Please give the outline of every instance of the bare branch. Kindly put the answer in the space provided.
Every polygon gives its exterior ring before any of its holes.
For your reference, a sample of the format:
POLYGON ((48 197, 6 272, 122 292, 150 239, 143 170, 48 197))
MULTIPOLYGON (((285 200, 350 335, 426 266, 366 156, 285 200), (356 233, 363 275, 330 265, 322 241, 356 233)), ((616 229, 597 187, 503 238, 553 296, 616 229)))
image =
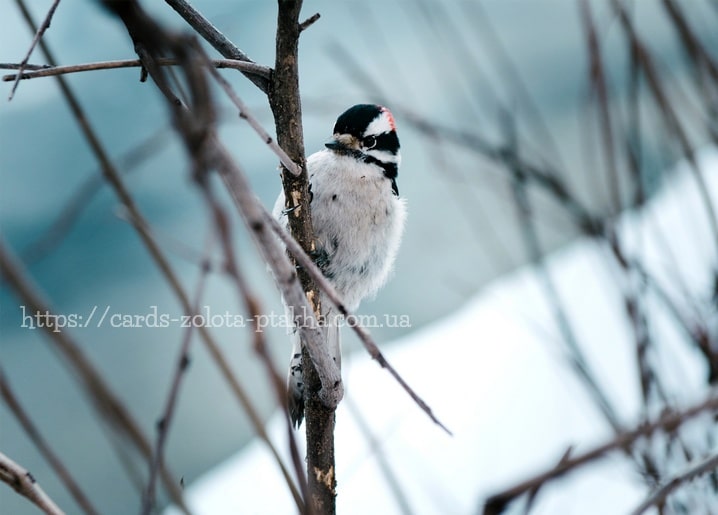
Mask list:
MULTIPOLYGON (((98 372, 82 351, 80 346, 63 330, 57 326, 57 317, 28 278, 24 269, 12 252, 0 240, 0 268, 3 276, 31 312, 45 314, 47 322, 42 328, 47 334, 49 340, 71 368, 73 375, 80 383, 84 391, 99 415, 106 419, 119 436, 129 441, 144 459, 149 460, 151 453, 149 441, 138 424, 124 405, 112 391, 98 372)), ((163 467, 162 472, 163 479, 178 506, 183 507, 182 495, 168 471, 163 467)))
POLYGON ((45 18, 39 28, 37 29, 26 55, 20 64, 18 73, 13 84, 8 100, 12 100, 20 79, 33 51, 45 32, 50 26, 51 20, 57 7, 59 4, 60 0, 54 0, 45 18))
MULTIPOLYGON (((219 52, 224 58, 254 63, 251 59, 227 38, 200 13, 185 0, 165 0, 195 31, 219 52)), ((245 73, 249 80, 263 91, 268 94, 270 86, 271 79, 245 73)))
MULTIPOLYGON (((128 191, 102 144, 96 134, 79 102, 63 76, 56 76, 57 80, 63 95, 99 163, 104 176, 126 209, 133 226, 154 261, 177 297, 185 311, 192 309, 189 298, 165 256, 147 229, 148 225, 128 191)), ((246 392, 230 368, 219 346, 205 327, 200 327, 198 330, 204 344, 231 390, 246 412, 257 434, 267 445, 285 477, 291 477, 284 466, 276 449, 271 442, 264 428, 263 423, 246 392)), ((162 475, 163 481, 174 502, 186 512, 180 489, 163 468, 162 475)), ((148 440, 134 441, 148 460, 151 453, 151 449, 148 440)), ((28 24, 35 30, 35 25, 30 14, 22 0, 18 0, 23 15, 28 24)), ((48 62, 53 65, 57 64, 47 45, 41 40, 39 44, 48 62)))
POLYGON ((507 155, 512 157, 507 158, 506 165, 513 175, 511 184, 527 256, 536 267, 541 287, 568 352, 568 361, 583 381, 607 421, 616 432, 621 428, 616 413, 593 373, 583 351, 550 271, 543 258, 543 252, 527 190, 527 173, 520 163, 519 151, 512 119, 507 116, 505 121, 507 155))
MULTIPOLYGON (((299 21, 303 0, 278 0, 275 62, 274 75, 268 97, 274 118, 279 144, 303 172, 297 177, 283 169, 282 182, 290 232, 307 254, 316 251, 315 235, 310 212, 309 180, 307 176, 299 82, 299 61, 298 48, 301 29, 299 21)), ((310 343, 302 336, 302 373, 304 384, 304 397, 307 451, 307 467, 312 508, 321 514, 333 514, 336 510, 336 482, 334 452, 335 405, 331 406, 322 400, 322 393, 326 386, 323 377, 322 364, 318 362, 310 343)), ((311 305, 312 310, 317 316, 322 313, 321 300, 315 281, 301 267, 298 272, 302 288, 311 305)), ((333 364, 325 345, 322 349, 333 364)), ((336 385, 341 385, 341 374, 336 385)), ((297 304, 286 302, 291 307, 297 304)), ((327 339, 322 335, 322 344, 327 339)), ((263 221, 260 213, 259 222, 263 221)))
MULTIPOLYGON (((138 67, 143 66, 139 59, 132 60, 119 60, 61 66, 55 66, 33 65, 33 71, 27 72, 20 71, 15 74, 4 75, 1 79, 5 82, 68 74, 90 71, 138 67)), ((231 59, 215 59, 210 62, 218 69, 235 69, 247 74, 269 79, 271 72, 269 68, 250 62, 231 59)), ((156 61, 159 66, 175 66, 179 63, 174 59, 161 58, 156 61)), ((0 64, 0 68, 15 69, 16 64, 0 64)))
POLYGON ((6 378, 4 371, 0 367, 0 392, 6 404, 23 428, 26 434, 31 440, 68 490, 81 509, 88 515, 93 515, 99 513, 92 505, 88 498, 74 479, 68 470, 43 437, 22 406, 6 378))
MULTIPOLYGON (((154 507, 155 499, 155 486, 160 464, 164 464, 164 452, 165 444, 173 418, 175 408, 182 380, 190 363, 189 350, 192 339, 194 325, 190 324, 183 336, 175 372, 172 379, 170 388, 161 417, 157 423, 157 434, 153 453, 149 469, 149 475, 146 489, 143 496, 141 514, 149 515, 154 507)), ((209 256, 212 248, 211 243, 205 246, 206 250, 191 311, 184 314, 191 317, 199 311, 199 306, 209 270, 209 256)))
MULTIPOLYGON (((29 63, 24 66, 24 70, 39 70, 53 68, 53 66, 46 64, 42 65, 30 64, 29 63)), ((23 66, 19 63, 0 63, 0 69, 17 70, 23 66)))
POLYGON ((616 160, 616 154, 614 146, 613 127, 609 103, 609 95, 599 42, 591 11, 591 7, 587 0, 582 0, 581 5, 581 12, 587 40, 587 52, 589 56, 591 85, 595 93, 598 106, 602 141, 608 169, 608 177, 614 210, 619 211, 621 206, 620 184, 616 160))
POLYGON ((632 51, 636 56, 636 62, 644 72, 649 89, 658 107, 666 125, 676 138, 687 161, 697 186, 701 199, 701 203, 706 212, 715 246, 718 248, 718 215, 708 189, 703 173, 697 163, 694 149, 685 130, 682 125, 660 79, 652 57, 639 37, 624 5, 618 0, 611 0, 611 5, 618 18, 627 37, 632 51))
MULTIPOLYGON (((253 337, 253 347, 263 363, 268 374, 279 406, 284 416, 288 442, 293 465, 305 500, 310 498, 307 481, 289 413, 286 409, 286 390, 283 380, 275 368, 271 357, 268 352, 263 329, 260 325, 262 311, 258 297, 252 292, 248 282, 238 265, 232 242, 229 219, 224 211, 212 193, 206 181, 200 181, 205 198, 214 216, 215 225, 225 255, 225 270, 233 281, 242 302, 252 321, 253 337)), ((294 499, 301 514, 311 513, 312 507, 305 502, 294 499)))
POLYGON ((692 464, 683 472, 677 475, 650 494, 630 515, 640 515, 653 506, 657 506, 666 500, 669 495, 684 484, 702 475, 718 469, 718 452, 696 463, 692 464))
POLYGON ((227 80, 219 74, 216 70, 209 68, 210 72, 226 93, 230 99, 239 110, 239 116, 247 122, 278 157, 282 165, 291 173, 295 176, 299 176, 302 172, 301 168, 295 163, 261 125, 251 112, 247 106, 236 93, 227 80))
POLYGON ((304 21, 299 24, 299 28, 300 32, 302 32, 308 28, 317 21, 321 17, 320 13, 315 13, 304 21))
POLYGON ((488 498, 485 504, 483 515, 497 515, 503 512, 511 501, 525 493, 556 478, 603 457, 608 453, 614 450, 629 448, 635 442, 642 437, 651 435, 659 430, 674 431, 691 418, 703 413, 714 413, 718 411, 718 390, 712 389, 703 401, 681 411, 669 411, 653 422, 646 422, 639 425, 634 430, 618 434, 615 438, 588 451, 562 461, 556 466, 546 471, 488 498))
MULTIPOLYGON (((101 170, 96 169, 89 175, 71 195, 64 206, 45 230, 23 248, 20 255, 26 264, 31 264, 38 261, 58 246, 67 235, 89 204, 92 199, 105 183, 101 170)), ((163 127, 153 134, 143 142, 117 157, 118 167, 123 175, 127 174, 148 158, 161 149, 168 139, 168 127, 163 127)))
POLYGON ((28 499, 40 509, 48 515, 64 515, 64 513, 44 491, 29 472, 5 455, 0 452, 0 480, 10 485, 14 490, 28 499))
MULTIPOLYGON (((316 361, 318 370, 325 374, 321 379, 320 399, 333 411, 343 394, 343 388, 338 368, 321 344, 321 334, 315 321, 309 326, 306 322, 306 312, 313 313, 311 308, 289 260, 270 231, 261 231, 261 212, 257 209, 258 203, 241 172, 217 138, 212 129, 214 118, 203 68, 205 59, 199 46, 194 40, 178 37, 167 33, 142 11, 137 3, 114 2, 106 0, 105 5, 115 12, 126 25, 145 68, 167 100, 170 112, 193 160, 195 179, 202 184, 206 179, 207 170, 217 167, 229 186, 232 195, 245 221, 255 237, 264 256, 277 276, 284 279, 279 281, 288 304, 301 307, 305 316, 296 322, 306 340, 306 346, 312 350, 311 359, 316 361), (156 59, 162 50, 171 52, 184 63, 182 68, 190 90, 192 102, 191 111, 176 102, 176 98, 169 88, 167 79, 156 64, 156 59)), ((287 476, 287 482, 291 489, 292 484, 287 476)))

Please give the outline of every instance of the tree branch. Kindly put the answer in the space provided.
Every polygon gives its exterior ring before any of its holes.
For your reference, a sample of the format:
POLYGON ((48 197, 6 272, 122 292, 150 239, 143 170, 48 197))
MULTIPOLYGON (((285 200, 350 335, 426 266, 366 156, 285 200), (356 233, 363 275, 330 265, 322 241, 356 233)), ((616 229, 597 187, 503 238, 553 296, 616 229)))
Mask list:
MULTIPOLYGON (((165 445, 173 418, 182 380, 190 363, 189 351, 192 340, 194 326, 192 323, 183 333, 182 341, 175 371, 171 381, 170 389, 165 403, 163 412, 157 423, 155 444, 149 469, 149 476, 147 482, 147 486, 143 495, 141 513, 143 515, 149 515, 154 507, 155 499, 155 486, 160 465, 164 463, 164 453, 165 445)), ((205 246, 206 249, 191 311, 186 311, 184 315, 191 317, 199 311, 199 304, 201 300, 209 271, 209 256, 212 248, 211 243, 205 246)))
MULTIPOLYGON (((306 169, 298 72, 298 46, 301 29, 299 22, 302 0, 278 0, 275 68, 269 94, 269 102, 273 113, 279 144, 302 170, 302 174, 296 177, 283 168, 282 180, 288 217, 288 224, 292 235, 307 254, 312 254, 316 249, 310 209, 309 183, 306 169)), ((334 447, 335 407, 320 401, 322 366, 313 357, 305 341, 302 351, 302 369, 304 385, 304 400, 307 449, 307 471, 312 508, 319 514, 334 514, 336 510, 336 485, 334 447)), ((320 296, 315 282, 305 269, 299 268, 299 276, 302 286, 316 316, 322 313, 320 296)), ((326 351, 326 332, 323 336, 323 350, 326 351)))
MULTIPOLYGON (((132 443, 135 449, 145 460, 149 460, 151 453, 150 443, 138 424, 124 405, 114 394, 80 348, 68 334, 56 325, 57 319, 47 302, 42 298, 28 278, 23 268, 11 251, 0 240, 0 271, 30 312, 46 314, 47 323, 42 327, 55 347, 63 357, 73 372, 73 376, 79 381, 85 393, 99 414, 108 421, 110 427, 122 438, 132 443)), ((181 492, 169 472, 164 467, 161 472, 164 482, 175 501, 186 512, 181 492)))
MULTIPOLYGON (((9 74, 2 77, 2 81, 22 80, 82 72, 90 71, 136 67, 143 66, 139 59, 132 60, 119 60, 61 66, 32 65, 33 71, 26 72, 20 71, 15 74, 9 74)), ((268 80, 272 72, 269 68, 250 62, 231 59, 217 59, 210 62, 218 69, 234 69, 239 70, 248 75, 257 76, 268 80)), ((174 59, 159 58, 156 63, 161 66, 175 66, 179 63, 174 59)), ((0 69, 15 69, 17 65, 13 63, 1 63, 0 69)))
MULTIPOLYGON (((243 61, 254 63, 248 56, 227 38, 200 13, 185 0, 164 0, 171 7, 203 38, 223 56, 228 59, 243 61)), ((271 79, 245 73, 245 76, 261 90, 267 94, 269 91, 271 79)))
POLYGON ((0 481, 4 482, 11 486, 14 490, 28 499, 40 509, 48 515, 64 515, 64 513, 42 489, 31 474, 4 454, 0 453, 0 481))
POLYGON ((6 378, 4 371, 0 367, 0 394, 8 407, 20 424, 27 435, 54 471, 80 507, 87 515, 94 515, 99 513, 94 507, 58 456, 56 455, 30 418, 28 414, 22 406, 6 378))
POLYGON ((649 436, 662 428, 668 432, 673 432, 688 420, 704 412, 715 413, 718 409, 718 390, 713 389, 703 401, 681 411, 673 411, 666 413, 655 421, 641 424, 634 430, 618 434, 615 438, 584 453, 564 460, 554 467, 501 492, 493 495, 488 498, 484 506, 483 515, 499 515, 507 508, 508 504, 521 495, 571 471, 605 456, 610 451, 628 448, 641 437, 649 436))
MULTIPOLYGON (((19 81, 26 67, 30 57, 33 51, 46 31, 50 27, 51 20, 58 5, 60 0, 55 0, 49 9, 45 18, 42 23, 36 31, 30 46, 25 57, 23 59, 19 66, 17 75, 8 98, 9 101, 11 101, 19 84, 19 81)), ((19 5, 22 2, 18 2, 19 5)))

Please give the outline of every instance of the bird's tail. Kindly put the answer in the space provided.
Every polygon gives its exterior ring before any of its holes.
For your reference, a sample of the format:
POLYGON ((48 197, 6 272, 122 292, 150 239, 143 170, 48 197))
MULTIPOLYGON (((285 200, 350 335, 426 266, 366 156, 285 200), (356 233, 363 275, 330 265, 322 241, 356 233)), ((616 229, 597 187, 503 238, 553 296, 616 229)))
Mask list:
MULTIPOLYGON (((292 336, 292 351, 287 382, 287 407, 293 425, 298 429, 304 418, 305 401, 305 385, 303 371, 302 344, 298 330, 292 336)), ((329 352, 341 370, 341 344, 340 325, 341 317, 337 315, 335 310, 328 301, 322 303, 324 315, 322 325, 322 330, 329 352)))

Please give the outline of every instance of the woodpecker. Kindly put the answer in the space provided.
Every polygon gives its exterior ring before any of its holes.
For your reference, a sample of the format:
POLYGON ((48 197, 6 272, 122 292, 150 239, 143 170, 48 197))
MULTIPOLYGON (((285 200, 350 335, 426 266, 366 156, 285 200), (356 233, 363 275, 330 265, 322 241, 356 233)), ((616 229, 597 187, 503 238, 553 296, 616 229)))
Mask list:
MULTIPOLYGON (((359 104, 350 108, 340 115, 335 123, 331 140, 325 144, 325 148, 309 156, 307 162, 311 199, 311 216, 316 239, 315 262, 340 295, 348 310, 355 311, 363 299, 373 295, 384 285, 390 274, 400 245, 406 214, 405 200, 400 198, 397 183, 398 170, 400 163, 400 145, 393 116, 388 108, 372 104, 359 104)), ((302 375, 302 346, 295 330, 287 385, 289 414, 295 427, 300 426, 304 416, 304 383, 302 375)), ((337 365, 341 367, 340 328, 341 318, 328 299, 321 298, 322 314, 326 328, 328 348, 337 365)), ((273 211, 275 217, 286 227, 288 213, 284 193, 280 192, 273 211)))

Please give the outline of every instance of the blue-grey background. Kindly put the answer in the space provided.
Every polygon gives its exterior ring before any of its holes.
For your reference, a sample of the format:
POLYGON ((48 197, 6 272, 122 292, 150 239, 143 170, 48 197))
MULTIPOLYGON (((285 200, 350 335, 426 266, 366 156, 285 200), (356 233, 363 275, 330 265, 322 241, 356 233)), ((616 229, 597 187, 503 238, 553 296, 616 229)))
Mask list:
MULTIPOLYGON (((600 159, 590 143, 596 132, 589 126, 586 50, 576 2, 499 0, 478 2, 487 18, 480 18, 473 1, 305 1, 304 15, 320 12, 323 17, 302 35, 300 67, 307 153, 321 149, 339 112, 356 103, 377 100, 377 95, 346 68, 346 51, 400 109, 396 109, 403 156, 398 187, 409 203, 409 221, 393 279, 375 300, 362 305, 362 313, 408 314, 412 328, 372 328, 378 342, 385 342, 448 313, 489 280, 527 261, 505 173, 466 151, 432 141, 415 132, 398 113, 407 112, 499 141, 501 109, 512 109, 522 122, 519 129, 531 153, 560 168, 577 196, 597 213, 614 212, 600 159), (490 22, 553 136, 549 142, 486 41, 486 19, 490 22)), ((188 291, 193 292, 209 225, 206 208, 190 179, 183 151, 170 129, 164 104, 150 83, 140 83, 137 68, 67 75, 101 140, 126 175, 126 182, 188 291), (135 167, 122 166, 124 155, 154 136, 152 152, 135 167)), ((0 94, 0 226, 4 242, 21 256, 49 227, 82 185, 100 172, 52 77, 22 82, 12 102, 5 101, 11 85, 4 82, 0 94)), ((137 510, 140 498, 114 451, 110 432, 98 421, 74 379, 40 330, 24 329, 20 302, 5 284, 0 293, 1 362, 6 375, 37 426, 103 512, 122 514, 137 510)), ((50 251, 28 262, 27 271, 57 313, 87 315, 94 309, 120 314, 148 314, 155 308, 176 318, 182 312, 108 186, 102 186, 84 206, 70 232, 50 251)), ((175 324, 168 328, 112 328, 107 325, 68 331, 151 436, 167 393, 183 331, 175 324)), ((170 468, 187 482, 241 447, 252 434, 248 422, 203 349, 196 341, 166 450, 170 468)), ((62 1, 45 38, 61 65, 135 57, 123 27, 91 1, 62 1)), ((276 5, 268 1, 196 0, 193 4, 256 62, 273 64, 276 5)), ((280 186, 276 159, 222 98, 222 138, 249 176, 258 196, 270 208, 280 186)), ((666 82, 680 88, 686 72, 681 51, 657 1, 635 3, 640 32, 657 56, 666 82)), ((33 472, 51 496, 73 513, 76 507, 6 408, 0 405, 0 450, 33 472)), ((238 377, 267 415, 274 407, 261 364, 252 354, 250 333, 238 328, 216 328, 215 332, 238 377)), ((276 292, 238 217, 232 220, 241 263, 267 310, 282 313, 276 292)), ((13 2, 1 0, 0 62, 20 62, 33 38, 13 2)), ((626 61, 622 36, 602 2, 592 2, 619 99, 626 61)), ((536 198, 540 233, 547 249, 555 248, 578 232, 565 213, 539 194, 536 198)), ((202 304, 215 313, 242 313, 234 292, 221 275, 212 274, 202 304)), ((261 92, 235 71, 222 71, 270 132, 273 120, 261 92)), ((709 46, 716 48, 715 13, 706 2, 680 2, 709 46)), ((659 168, 673 157, 665 149, 646 147, 647 184, 660 184, 659 168)), ((0 503, 3 513, 35 513, 27 502, 2 485, 0 503)), ((185 31, 184 22, 162 1, 142 3, 166 24, 185 31)), ((280 328, 268 331, 271 348, 282 370, 289 352, 288 341, 280 328)), ((33 0, 27 2, 39 23, 51 1, 33 0)), ((38 49, 30 62, 45 62, 38 49)), ((348 348, 356 346, 353 335, 346 334, 348 348)))

